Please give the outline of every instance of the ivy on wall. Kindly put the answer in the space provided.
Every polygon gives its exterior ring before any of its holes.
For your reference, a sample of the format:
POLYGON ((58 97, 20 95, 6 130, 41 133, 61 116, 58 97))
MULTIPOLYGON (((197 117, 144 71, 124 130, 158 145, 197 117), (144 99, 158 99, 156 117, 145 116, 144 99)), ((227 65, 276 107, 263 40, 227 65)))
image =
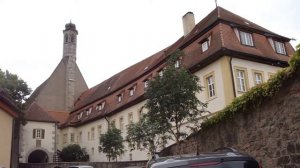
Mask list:
POLYGON ((218 113, 212 117, 208 119, 202 123, 202 128, 207 128, 215 125, 227 119, 233 118, 237 113, 244 113, 260 107, 263 102, 264 101, 271 98, 277 94, 287 80, 295 76, 300 70, 300 43, 296 48, 296 52, 290 60, 289 62, 289 66, 283 69, 277 73, 271 78, 270 78, 268 82, 257 86, 252 88, 251 90, 239 97, 235 98, 233 102, 218 113))

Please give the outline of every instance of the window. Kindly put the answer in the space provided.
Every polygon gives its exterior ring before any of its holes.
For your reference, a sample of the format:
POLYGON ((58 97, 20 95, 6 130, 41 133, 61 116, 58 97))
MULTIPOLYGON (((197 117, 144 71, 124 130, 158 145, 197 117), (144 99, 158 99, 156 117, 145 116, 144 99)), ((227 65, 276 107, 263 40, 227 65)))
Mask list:
POLYGON ((97 103, 96 110, 100 111, 104 109, 105 105, 105 101, 102 102, 98 104, 97 103))
POLYGON ((213 75, 210 75, 206 77, 206 82, 207 86, 208 96, 210 98, 212 98, 216 96, 215 87, 215 80, 213 75))
POLYGON ((180 66, 180 60, 176 60, 175 65, 174 64, 175 68, 179 68, 180 66))
POLYGON ((33 139, 44 139, 45 137, 45 130, 43 129, 33 129, 33 139))
POLYGON ((133 122, 133 113, 132 112, 128 114, 128 122, 129 124, 133 122))
POLYGON ((129 160, 132 161, 132 153, 130 153, 129 156, 129 160))
POLYGON ((133 96, 136 90, 136 85, 135 85, 129 89, 129 95, 132 96, 133 96))
POLYGON ((242 31, 239 31, 240 38, 240 42, 244 45, 250 46, 254 46, 252 36, 252 34, 242 31))
POLYGON ((286 53, 285 46, 283 42, 278 42, 280 41, 273 40, 273 38, 268 38, 269 42, 276 53, 286 55, 286 53))
POLYGON ((90 107, 90 108, 86 110, 86 114, 87 116, 91 114, 92 110, 92 107, 90 107))
POLYGON ((77 118, 78 120, 82 118, 83 112, 80 112, 77 116, 77 118))
POLYGON ((125 130, 124 129, 124 120, 122 116, 119 120, 120 128, 121 131, 125 130))
POLYGON ((122 93, 118 95, 117 94, 118 103, 120 103, 121 102, 123 97, 123 93, 122 93))
POLYGON ((202 41, 201 47, 202 45, 202 52, 204 52, 209 49, 208 48, 209 45, 207 40, 203 42, 202 41))
POLYGON ((278 41, 274 41, 274 43, 275 51, 279 54, 287 55, 286 54, 284 43, 278 41))
POLYGON ((163 77, 163 69, 162 69, 158 71, 158 75, 159 77, 163 77))
POLYGON ((68 36, 66 34, 65 39, 65 43, 69 42, 68 41, 68 36))
POLYGON ((149 85, 149 80, 148 79, 144 81, 144 88, 147 88, 149 85))
POLYGON ((88 140, 90 140, 90 132, 88 132, 88 140))
POLYGON ((237 91, 242 92, 246 92, 247 88, 246 81, 246 70, 244 69, 236 69, 236 77, 237 87, 237 91))
POLYGON ((73 43, 75 40, 75 36, 73 34, 71 37, 71 42, 73 43))
POLYGON ((254 83, 255 85, 259 85, 259 84, 263 83, 263 73, 262 72, 254 71, 253 75, 254 79, 254 83))
POLYGON ((75 142, 75 135, 76 134, 72 133, 70 135, 70 142, 73 143, 75 142))
POLYGON ((63 134, 63 143, 66 144, 68 139, 68 134, 66 133, 67 134, 63 134))

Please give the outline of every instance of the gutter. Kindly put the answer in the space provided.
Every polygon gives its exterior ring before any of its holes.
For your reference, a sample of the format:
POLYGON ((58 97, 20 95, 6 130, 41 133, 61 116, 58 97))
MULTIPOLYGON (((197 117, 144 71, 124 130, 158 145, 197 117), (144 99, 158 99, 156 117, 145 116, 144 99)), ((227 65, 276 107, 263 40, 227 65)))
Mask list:
POLYGON ((234 76, 232 66, 232 58, 230 55, 230 61, 229 62, 230 66, 231 78, 233 86, 234 99, 235 97, 236 99, 236 90, 234 80, 234 76))

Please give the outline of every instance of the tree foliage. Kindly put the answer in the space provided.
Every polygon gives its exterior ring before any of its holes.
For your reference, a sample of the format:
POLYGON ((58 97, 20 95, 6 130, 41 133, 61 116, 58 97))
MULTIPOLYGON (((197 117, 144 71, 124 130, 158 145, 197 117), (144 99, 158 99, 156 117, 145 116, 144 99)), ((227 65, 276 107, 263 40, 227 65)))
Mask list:
POLYGON ((199 78, 191 73, 181 65, 178 69, 174 66, 177 60, 183 59, 184 53, 178 50, 172 54, 166 64, 166 66, 163 72, 163 76, 158 76, 151 80, 145 94, 147 99, 145 106, 148 111, 146 115, 149 119, 149 123, 156 123, 156 129, 161 131, 164 133, 170 133, 177 143, 181 140, 185 138, 187 134, 183 126, 187 122, 191 125, 199 125, 199 118, 205 110, 206 104, 200 101, 195 95, 203 89, 199 84, 199 78))
POLYGON ((61 157, 62 161, 68 162, 79 161, 88 161, 89 159, 89 155, 82 149, 81 148, 78 144, 72 144, 70 145, 69 145, 63 148, 60 154, 60 159, 61 157))
POLYGON ((139 149, 140 150, 147 150, 149 154, 153 155, 154 154, 156 153, 158 149, 160 149, 164 148, 169 138, 167 135, 162 133, 161 130, 156 129, 160 123, 156 122, 154 123, 149 121, 148 117, 145 116, 147 115, 143 115, 138 123, 130 123, 127 128, 127 135, 126 140, 128 143, 131 150, 139 149))
POLYGON ((99 151, 105 153, 109 161, 112 159, 113 160, 117 160, 117 157, 123 154, 124 152, 123 138, 119 129, 115 128, 115 126, 113 125, 111 125, 108 130, 106 134, 102 134, 100 138, 100 142, 99 151))
POLYGON ((31 93, 32 90, 28 87, 27 83, 20 78, 19 79, 18 75, 11 73, 7 70, 5 72, 0 69, 0 87, 1 87, 7 90, 10 95, 16 102, 18 106, 22 108, 24 106, 22 106, 25 102, 27 100, 27 96, 31 93))

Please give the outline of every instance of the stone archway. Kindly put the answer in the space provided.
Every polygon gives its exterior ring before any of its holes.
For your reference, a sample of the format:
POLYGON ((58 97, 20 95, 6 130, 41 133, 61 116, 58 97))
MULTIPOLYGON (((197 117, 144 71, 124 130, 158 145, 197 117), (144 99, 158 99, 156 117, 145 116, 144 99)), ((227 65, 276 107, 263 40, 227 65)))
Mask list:
POLYGON ((45 151, 41 150, 35 150, 31 152, 28 157, 28 163, 47 163, 48 161, 48 155, 45 151))

